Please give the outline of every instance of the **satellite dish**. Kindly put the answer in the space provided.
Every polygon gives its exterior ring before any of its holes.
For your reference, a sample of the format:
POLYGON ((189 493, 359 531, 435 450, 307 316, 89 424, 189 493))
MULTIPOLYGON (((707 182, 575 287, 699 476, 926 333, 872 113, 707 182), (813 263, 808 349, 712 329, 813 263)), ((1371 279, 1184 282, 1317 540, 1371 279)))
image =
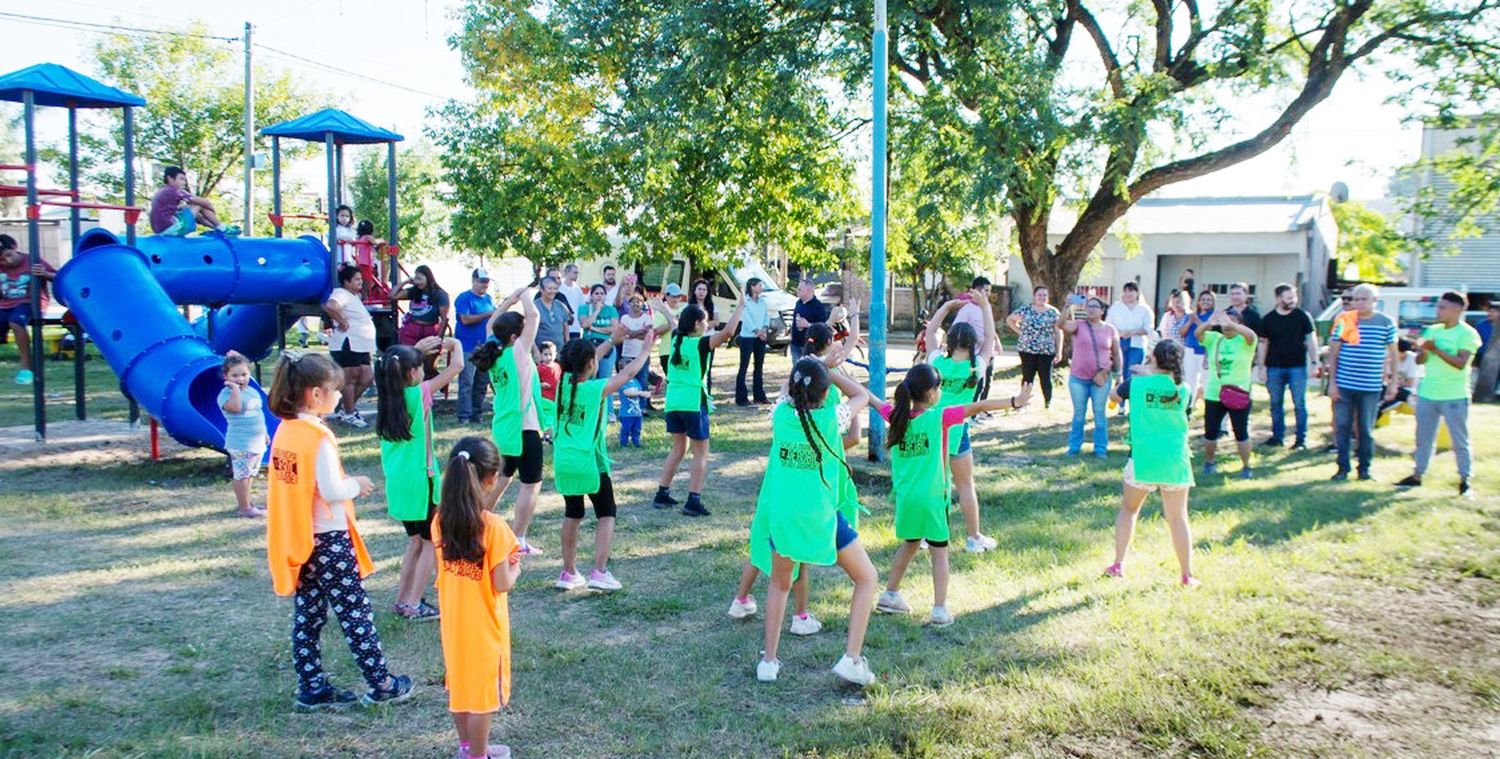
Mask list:
POLYGON ((1334 202, 1338 203, 1348 201, 1350 196, 1348 185, 1341 181, 1337 181, 1331 186, 1330 193, 1334 202))

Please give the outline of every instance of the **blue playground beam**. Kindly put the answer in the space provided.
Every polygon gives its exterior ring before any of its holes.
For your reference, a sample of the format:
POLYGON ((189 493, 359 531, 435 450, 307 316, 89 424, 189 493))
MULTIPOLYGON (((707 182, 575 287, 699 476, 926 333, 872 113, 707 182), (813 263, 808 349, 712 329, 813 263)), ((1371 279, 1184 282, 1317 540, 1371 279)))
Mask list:
MULTIPOLYGON (((878 399, 885 399, 887 355, 886 253, 887 181, 887 23, 886 0, 874 0, 874 19, 872 41, 873 142, 872 151, 871 268, 872 288, 870 303, 870 353, 869 380, 871 393, 878 399)), ((873 461, 884 460, 885 427, 883 419, 872 408, 869 425, 869 458, 873 461)))

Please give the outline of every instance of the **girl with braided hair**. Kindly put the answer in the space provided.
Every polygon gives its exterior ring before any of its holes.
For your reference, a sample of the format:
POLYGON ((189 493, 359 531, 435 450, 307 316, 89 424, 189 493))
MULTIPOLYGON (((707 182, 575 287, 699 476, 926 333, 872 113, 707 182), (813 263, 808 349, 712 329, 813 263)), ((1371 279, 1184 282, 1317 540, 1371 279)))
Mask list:
POLYGON ((948 577, 949 439, 950 430, 976 414, 1023 407, 1029 403, 1033 385, 1024 382, 1019 393, 1006 399, 993 399, 942 406, 942 377, 930 363, 913 365, 895 391, 893 406, 873 399, 869 401, 889 424, 887 444, 891 457, 895 536, 903 542, 893 560, 887 587, 875 604, 878 612, 909 614, 912 609, 899 594, 900 581, 924 541, 932 556, 934 595, 931 624, 944 627, 955 620, 946 607, 948 577))
POLYGON ((518 474, 521 485, 516 501, 513 523, 522 554, 540 553, 540 549, 528 542, 527 534, 541 486, 544 459, 540 415, 542 399, 540 378, 533 356, 533 347, 540 321, 534 293, 528 285, 517 289, 497 306, 488 324, 489 339, 473 352, 471 359, 477 370, 488 373, 494 392, 491 428, 494 441, 502 456, 500 495, 518 474), (509 310, 519 302, 523 310, 520 314, 509 310))
POLYGON ((850 610, 845 653, 832 669, 837 677, 863 687, 875 679, 861 651, 877 581, 876 572, 856 533, 857 510, 841 497, 841 482, 849 474, 843 451, 860 440, 838 434, 839 408, 847 413, 867 403, 868 392, 852 379, 828 370, 818 358, 804 357, 795 365, 789 383, 790 402, 778 405, 773 412, 771 450, 752 523, 749 550, 753 566, 769 575, 764 652, 756 670, 758 681, 776 681, 781 665, 777 656, 782 622, 793 580, 804 564, 825 565, 837 563, 855 584, 850 610), (829 386, 837 386, 847 402, 841 404, 829 402, 829 386))
POLYGON ((1144 364, 1136 366, 1112 396, 1117 400, 1129 398, 1131 456, 1125 465, 1122 498, 1115 529, 1115 562, 1104 571, 1108 577, 1124 577, 1123 567, 1141 507, 1151 492, 1160 491, 1164 512, 1180 567, 1182 585, 1191 587, 1198 584, 1191 570, 1192 546, 1187 514, 1190 489, 1195 484, 1192 469, 1187 412, 1194 393, 1184 380, 1184 346, 1169 338, 1158 343, 1144 364))
POLYGON ((562 530, 562 570, 554 587, 565 591, 585 586, 593 590, 614 591, 622 587, 609 571, 607 565, 617 510, 610 476, 611 463, 606 446, 607 400, 648 365, 656 335, 648 332, 642 349, 627 365, 603 379, 596 377, 600 363, 609 359, 626 334, 624 324, 615 324, 610 340, 595 346, 584 338, 574 338, 564 346, 559 361, 563 373, 557 391, 557 415, 554 431, 554 473, 556 489, 564 498, 565 512, 562 530), (584 515, 584 496, 592 502, 596 519, 594 566, 586 580, 575 567, 578 537, 584 515))
MULTIPOLYGON (((992 306, 986 297, 969 300, 950 300, 941 305, 928 322, 927 345, 938 346, 938 329, 950 309, 972 303, 977 304, 983 319, 983 335, 979 334, 970 323, 956 320, 945 336, 945 354, 933 357, 930 362, 942 378, 940 406, 956 406, 979 400, 995 342, 995 324, 992 306)), ((947 442, 951 471, 966 529, 965 551, 983 552, 996 548, 997 542, 980 531, 979 505, 975 483, 969 424, 965 422, 949 430, 947 442)))

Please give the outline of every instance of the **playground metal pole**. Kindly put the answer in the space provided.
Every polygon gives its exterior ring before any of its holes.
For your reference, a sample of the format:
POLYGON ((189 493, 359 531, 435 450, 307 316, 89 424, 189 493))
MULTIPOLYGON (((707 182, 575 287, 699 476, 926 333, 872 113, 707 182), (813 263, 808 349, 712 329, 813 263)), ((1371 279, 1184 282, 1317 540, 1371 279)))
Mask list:
MULTIPOLYGON (((75 415, 79 421, 86 420, 85 365, 83 334, 81 329, 73 330, 74 346, 75 415)), ((68 110, 69 151, 69 181, 70 199, 77 200, 79 195, 79 184, 77 110, 75 104, 69 103, 68 110)), ((70 214, 70 239, 75 248, 81 233, 81 218, 80 209, 73 207, 70 214)))
POLYGON ((330 206, 328 213, 331 219, 335 219, 337 207, 343 204, 344 172, 344 144, 340 141, 336 143, 336 155, 335 166, 336 170, 334 187, 337 193, 330 196, 330 206))
MULTIPOLYGON (((29 89, 23 92, 25 156, 27 183, 27 209, 29 258, 31 267, 35 267, 41 262, 39 222, 40 209, 36 184, 35 101, 35 93, 29 89)), ((30 288, 31 326, 31 360, 33 372, 33 393, 36 441, 45 443, 46 431, 46 421, 43 355, 43 324, 41 305, 41 283, 33 278, 30 288)))
MULTIPOLYGON (((886 0, 874 0, 874 19, 872 39, 872 114, 873 120, 872 161, 871 266, 872 288, 870 303, 870 344, 869 379, 871 392, 878 399, 885 398, 887 355, 886 253, 887 93, 887 15, 886 0)), ((872 409, 870 413, 868 457, 874 462, 885 458, 884 444, 885 430, 883 419, 872 409)))
MULTIPOLYGON (((123 147, 125 194, 125 204, 130 207, 135 205, 134 145, 133 107, 127 106, 123 110, 123 147)), ((129 427, 133 432, 137 427, 140 417, 140 408, 136 399, 127 393, 129 404, 129 427)), ((133 247, 136 243, 136 228, 134 223, 127 221, 126 230, 127 244, 133 247)))
POLYGON ((326 209, 328 224, 327 239, 330 258, 329 268, 330 272, 330 288, 339 286, 337 269, 339 261, 336 230, 337 220, 336 212, 332 206, 337 195, 336 186, 336 170, 337 150, 332 132, 325 132, 325 150, 327 177, 327 197, 330 202, 330 207, 326 209))
MULTIPOLYGON (((389 249, 393 251, 399 249, 397 210, 397 183, 396 146, 395 142, 389 142, 387 154, 388 208, 388 233, 387 237, 389 249)), ((392 252, 389 257, 387 271, 392 289, 399 281, 397 275, 397 253, 392 252)))
MULTIPOLYGON (((274 215, 280 217, 282 212, 280 178, 280 158, 279 137, 272 135, 272 159, 273 185, 272 202, 274 215)), ((282 224, 278 223, 274 227, 274 236, 278 238, 283 237, 282 224)))
POLYGON ((244 147, 244 173, 243 234, 253 235, 252 223, 254 203, 253 190, 254 156, 253 144, 254 122, 254 108, 252 54, 252 24, 247 21, 244 27, 244 96, 245 118, 244 147))

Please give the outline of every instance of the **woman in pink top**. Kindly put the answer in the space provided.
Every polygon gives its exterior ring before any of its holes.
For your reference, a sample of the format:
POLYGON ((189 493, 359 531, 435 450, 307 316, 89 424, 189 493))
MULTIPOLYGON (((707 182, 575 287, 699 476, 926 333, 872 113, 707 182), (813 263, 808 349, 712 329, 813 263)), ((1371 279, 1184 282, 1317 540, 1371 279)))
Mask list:
POLYGON ((1100 459, 1107 457, 1107 424, 1105 408, 1112 372, 1123 365, 1117 328, 1103 321, 1108 307, 1100 298, 1090 297, 1082 315, 1076 306, 1070 309, 1068 319, 1063 322, 1063 330, 1072 336, 1069 387, 1073 408, 1073 418, 1068 440, 1068 455, 1077 455, 1081 452, 1085 418, 1090 404, 1094 409, 1093 452, 1100 459))

